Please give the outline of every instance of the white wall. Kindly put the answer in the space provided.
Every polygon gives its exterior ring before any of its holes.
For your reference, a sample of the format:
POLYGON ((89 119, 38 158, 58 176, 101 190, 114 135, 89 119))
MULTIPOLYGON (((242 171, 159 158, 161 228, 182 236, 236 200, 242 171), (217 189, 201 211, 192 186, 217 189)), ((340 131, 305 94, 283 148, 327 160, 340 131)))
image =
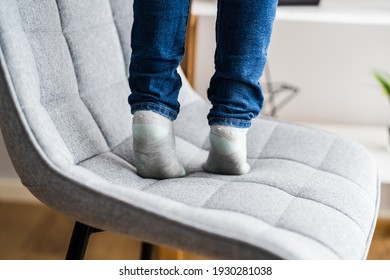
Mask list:
POLYGON ((337 122, 360 124, 386 124, 389 119, 389 105, 385 96, 381 94, 380 89, 372 75, 373 69, 385 69, 390 73, 390 26, 326 23, 317 23, 278 21, 275 25, 275 31, 269 53, 269 63, 275 80, 286 81, 298 86, 301 91, 297 98, 281 112, 281 117, 295 120, 306 121, 337 122))
MULTIPOLYGON (((390 119, 390 108, 386 98, 373 78, 372 71, 376 69, 390 71, 390 1, 379 1, 323 0, 321 7, 297 8, 285 7, 279 8, 268 56, 273 80, 287 82, 300 87, 300 94, 286 107, 281 111, 279 116, 285 119, 301 121, 333 122, 359 124, 387 124, 390 119)), ((195 76, 195 87, 200 93, 205 93, 208 87, 209 79, 213 72, 214 33, 215 16, 199 17, 196 67, 195 76)))

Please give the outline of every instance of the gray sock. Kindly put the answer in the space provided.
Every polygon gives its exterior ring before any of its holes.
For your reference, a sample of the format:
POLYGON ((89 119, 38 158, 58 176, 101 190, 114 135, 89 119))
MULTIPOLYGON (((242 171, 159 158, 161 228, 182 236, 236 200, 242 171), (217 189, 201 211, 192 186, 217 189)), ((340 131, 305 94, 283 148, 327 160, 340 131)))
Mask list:
POLYGON ((180 177, 185 176, 185 171, 183 167, 179 162, 176 156, 175 145, 175 138, 173 130, 173 121, 161 115, 151 111, 138 111, 134 113, 132 130, 133 128, 133 147, 135 154, 135 164, 139 175, 146 178, 162 179, 180 177))
POLYGON ((211 147, 209 155, 204 167, 205 171, 213 173, 228 175, 240 175, 248 173, 250 171, 250 167, 246 160, 247 155, 246 144, 246 136, 248 129, 231 127, 229 126, 215 125, 217 126, 211 126, 210 133, 210 141, 211 147))

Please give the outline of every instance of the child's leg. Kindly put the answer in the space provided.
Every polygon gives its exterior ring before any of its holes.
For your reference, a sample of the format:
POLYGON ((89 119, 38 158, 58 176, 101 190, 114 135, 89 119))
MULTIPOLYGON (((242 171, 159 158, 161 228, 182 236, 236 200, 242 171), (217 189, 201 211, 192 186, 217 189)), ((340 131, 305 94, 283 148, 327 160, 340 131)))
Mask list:
POLYGON ((239 175, 248 173, 250 171, 250 167, 246 160, 246 138, 247 128, 238 128, 230 126, 218 125, 212 125, 210 132, 210 137, 211 149, 206 163, 204 167, 207 172, 231 175, 239 175))
POLYGON ((185 175, 184 169, 178 161, 175 152, 174 136, 172 123, 179 111, 178 95, 181 85, 181 80, 177 70, 184 53, 185 38, 189 9, 189 0, 134 0, 134 21, 131 40, 132 52, 130 68, 129 84, 132 92, 129 98, 132 113, 134 114, 133 127, 134 149, 136 157, 136 166, 139 174, 144 177, 161 179, 165 178, 178 177, 185 175))
POLYGON ((149 110, 141 110, 134 113, 133 124, 133 146, 135 154, 136 165, 138 174, 146 178, 151 178, 160 179, 180 177, 185 175, 185 171, 181 164, 178 162, 175 151, 175 137, 173 131, 173 122, 169 119, 161 115, 149 110))
POLYGON ((205 168, 208 172, 228 174, 244 174, 250 171, 246 162, 246 131, 250 126, 251 120, 259 114, 263 104, 263 97, 259 82, 259 78, 262 74, 266 61, 267 50, 269 43, 278 0, 218 0, 218 9, 216 34, 217 46, 215 56, 215 66, 216 70, 211 80, 208 92, 208 97, 213 106, 208 116, 209 123, 211 127, 210 137, 211 149, 205 168))

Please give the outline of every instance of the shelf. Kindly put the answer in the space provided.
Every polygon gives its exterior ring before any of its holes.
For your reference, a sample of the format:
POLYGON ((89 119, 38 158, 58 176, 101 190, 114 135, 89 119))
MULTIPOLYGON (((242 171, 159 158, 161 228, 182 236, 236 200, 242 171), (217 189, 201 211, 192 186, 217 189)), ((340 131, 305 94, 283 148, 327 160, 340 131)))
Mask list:
POLYGON ((192 3, 191 11, 192 15, 199 16, 215 16, 217 11, 217 3, 216 1, 204 0, 193 0, 192 3))
MULTIPOLYGON (((383 1, 372 3, 368 1, 360 1, 347 3, 343 2, 322 1, 322 3, 318 6, 282 6, 277 8, 276 20, 281 21, 307 22, 328 23, 356 24, 369 25, 386 25, 390 26, 390 3, 383 1)), ((193 0, 192 9, 192 14, 196 16, 204 16, 208 17, 216 15, 217 7, 216 1, 210 0, 193 0)))

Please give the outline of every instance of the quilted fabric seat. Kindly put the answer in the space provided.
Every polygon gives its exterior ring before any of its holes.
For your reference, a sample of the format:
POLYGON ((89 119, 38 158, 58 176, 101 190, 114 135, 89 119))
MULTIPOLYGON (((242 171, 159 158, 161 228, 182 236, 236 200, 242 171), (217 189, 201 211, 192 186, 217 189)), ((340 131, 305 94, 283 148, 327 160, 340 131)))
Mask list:
POLYGON ((127 75, 130 53, 130 32, 132 20, 132 1, 128 0, 18 0, 0 0, 0 124, 10 157, 24 185, 43 203, 81 222, 103 229, 127 234, 139 239, 191 251, 210 257, 244 259, 364 259, 368 251, 376 221, 379 202, 378 176, 375 163, 367 151, 360 145, 326 132, 264 118, 256 119, 248 135, 248 154, 252 172, 243 176, 226 176, 204 173, 201 168, 209 148, 206 116, 209 106, 190 87, 184 77, 181 95, 181 112, 175 126, 178 155, 189 173, 185 178, 164 180, 142 179, 135 172, 131 132, 131 116, 127 102, 128 90, 127 75))

